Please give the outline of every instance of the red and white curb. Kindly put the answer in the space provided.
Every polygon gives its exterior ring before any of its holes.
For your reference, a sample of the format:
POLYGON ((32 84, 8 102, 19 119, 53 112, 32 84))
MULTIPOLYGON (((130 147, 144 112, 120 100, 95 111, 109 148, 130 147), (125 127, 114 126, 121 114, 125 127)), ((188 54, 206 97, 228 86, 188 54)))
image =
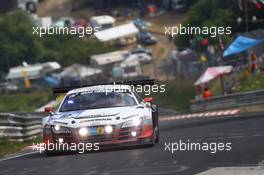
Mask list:
POLYGON ((196 113, 190 114, 185 114, 169 117, 163 117, 158 120, 163 121, 178 120, 183 119, 198 118, 211 117, 215 117, 228 116, 232 116, 236 115, 240 113, 240 110, 238 109, 234 109, 232 110, 215 111, 211 112, 196 113))

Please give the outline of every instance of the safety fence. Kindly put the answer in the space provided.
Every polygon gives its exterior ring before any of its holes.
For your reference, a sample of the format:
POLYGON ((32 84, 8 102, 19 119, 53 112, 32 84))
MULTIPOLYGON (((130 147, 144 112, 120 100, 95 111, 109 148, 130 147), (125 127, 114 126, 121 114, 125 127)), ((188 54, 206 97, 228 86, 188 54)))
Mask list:
POLYGON ((214 97, 204 100, 205 99, 197 100, 192 100, 191 103, 191 111, 195 112, 200 111, 206 111, 222 109, 238 107, 245 106, 249 106, 259 104, 264 104, 264 90, 260 90, 256 91, 242 93, 238 93, 227 95, 214 97))

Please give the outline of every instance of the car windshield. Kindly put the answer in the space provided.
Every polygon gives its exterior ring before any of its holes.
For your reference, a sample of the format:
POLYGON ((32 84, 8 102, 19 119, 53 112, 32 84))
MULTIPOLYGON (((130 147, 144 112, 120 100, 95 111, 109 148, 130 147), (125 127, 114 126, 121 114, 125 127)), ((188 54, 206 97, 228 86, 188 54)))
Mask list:
POLYGON ((71 111, 84 110, 91 109, 104 108, 117 107, 132 106, 137 105, 137 104, 131 92, 107 92, 109 93, 103 92, 78 92, 80 93, 76 93, 68 95, 65 99, 60 109, 60 112, 71 111))

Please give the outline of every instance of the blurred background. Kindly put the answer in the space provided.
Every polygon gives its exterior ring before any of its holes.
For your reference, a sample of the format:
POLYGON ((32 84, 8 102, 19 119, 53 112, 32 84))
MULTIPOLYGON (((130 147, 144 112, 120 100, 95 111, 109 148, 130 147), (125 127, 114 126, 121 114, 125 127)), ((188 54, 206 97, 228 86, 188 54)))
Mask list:
POLYGON ((197 172, 217 166, 251 166, 258 166, 256 170, 263 170, 263 138, 264 80, 264 0, 0 0, 0 158, 6 157, 13 153, 24 152, 27 158, 5 161, 0 160, 4 165, 0 173, 19 174, 41 173, 74 174, 91 174, 103 171, 107 174, 129 173, 134 174, 148 174, 152 172, 156 174, 168 174, 183 171, 187 174, 193 174, 195 168, 197 172), (102 154, 91 154, 80 156, 60 156, 47 159, 32 154, 32 143, 42 143, 42 118, 49 114, 44 112, 44 107, 57 107, 63 98, 63 94, 54 96, 52 89, 58 87, 79 86, 117 81, 149 79, 155 79, 158 85, 165 84, 166 93, 154 93, 150 95, 159 106, 161 133, 161 142, 153 148, 110 152, 102 154), (161 148, 164 142, 181 139, 190 141, 231 141, 234 148, 229 152, 212 155, 200 152, 179 152, 171 157, 161 148), (219 34, 214 37, 210 34, 166 35, 166 27, 180 27, 231 27, 232 34, 219 34), (74 29, 96 27, 100 30, 81 37, 77 34, 45 34, 40 37, 32 30, 46 27, 74 29))
POLYGON ((179 111, 188 111, 190 107, 190 100, 199 98, 205 86, 209 87, 215 96, 223 94, 222 86, 225 93, 241 92, 262 89, 264 85, 263 76, 263 44, 260 40, 264 38, 264 5, 262 0, 227 0, 223 1, 217 0, 160 0, 156 1, 150 0, 73 0, 12 0, 8 1, 0 0, 0 7, 0 88, 1 94, 0 111, 5 112, 9 111, 30 112, 42 109, 41 107, 52 100, 51 88, 72 86, 119 80, 131 80, 151 78, 155 78, 158 83, 165 83, 167 87, 166 94, 154 94, 162 106, 179 111), (194 26, 215 26, 232 27, 232 35, 220 35, 214 38, 206 35, 179 35, 171 36, 165 35, 165 26, 177 26, 180 24, 194 26), (101 34, 96 35, 88 35, 81 38, 76 35, 46 35, 41 37, 33 34, 33 27, 45 27, 49 26, 58 27, 99 27, 101 34), (212 81, 194 85, 195 80, 209 67, 232 65, 232 76, 224 76, 221 81, 212 81), (256 41, 254 44, 243 46, 244 50, 240 48, 239 52, 224 54, 228 47, 234 43, 239 36, 256 41), (107 38, 105 31, 112 28, 115 34, 107 38), (119 27, 128 32, 122 35, 119 27))

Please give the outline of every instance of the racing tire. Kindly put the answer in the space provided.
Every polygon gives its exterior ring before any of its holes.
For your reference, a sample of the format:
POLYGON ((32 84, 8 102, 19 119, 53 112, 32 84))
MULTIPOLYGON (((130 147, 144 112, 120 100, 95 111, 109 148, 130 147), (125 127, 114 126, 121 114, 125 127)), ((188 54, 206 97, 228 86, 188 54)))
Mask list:
POLYGON ((154 143, 159 143, 159 127, 157 125, 154 131, 155 135, 154 143))
POLYGON ((152 110, 153 110, 152 115, 153 127, 154 139, 154 143, 158 143, 159 141, 159 122, 158 107, 157 105, 153 105, 152 110))
POLYGON ((51 151, 45 150, 44 154, 48 157, 55 155, 55 153, 51 151))

